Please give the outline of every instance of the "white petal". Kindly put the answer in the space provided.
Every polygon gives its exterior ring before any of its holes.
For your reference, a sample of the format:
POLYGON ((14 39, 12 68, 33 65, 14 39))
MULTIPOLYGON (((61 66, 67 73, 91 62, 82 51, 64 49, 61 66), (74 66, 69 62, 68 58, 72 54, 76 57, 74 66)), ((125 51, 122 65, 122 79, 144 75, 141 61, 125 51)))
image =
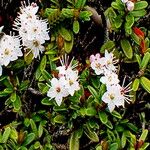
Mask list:
POLYGON ((0 64, 0 77, 2 74, 2 66, 0 64))
POLYGON ((109 103, 108 102, 108 107, 111 113, 114 109, 115 107, 115 106, 113 102, 109 103))

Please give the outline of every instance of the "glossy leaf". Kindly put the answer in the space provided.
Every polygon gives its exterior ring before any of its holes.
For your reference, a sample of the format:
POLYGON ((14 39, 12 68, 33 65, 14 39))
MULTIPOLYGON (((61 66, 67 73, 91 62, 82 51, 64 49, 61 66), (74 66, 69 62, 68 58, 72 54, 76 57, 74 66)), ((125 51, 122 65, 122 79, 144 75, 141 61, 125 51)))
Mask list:
POLYGON ((63 38, 67 41, 71 41, 71 35, 69 31, 63 27, 61 27, 61 30, 60 28, 59 32, 63 38))
POLYGON ((148 52, 146 53, 145 53, 140 66, 141 69, 146 69, 147 66, 150 60, 150 53, 148 52))
POLYGON ((34 133, 29 133, 26 137, 22 145, 25 146, 29 145, 35 138, 36 137, 34 133))
POLYGON ((147 78, 143 76, 140 78, 140 83, 145 90, 149 93, 150 93, 150 80, 147 78))
POLYGON ((134 6, 134 10, 138 10, 145 9, 148 5, 149 4, 145 1, 139 1, 137 2, 136 2, 134 6))
POLYGON ((108 41, 102 45, 101 50, 100 49, 101 53, 104 53, 106 49, 107 51, 108 49, 108 51, 113 49, 115 46, 115 42, 110 40, 108 41))
POLYGON ((121 46, 123 50, 123 51, 127 58, 131 59, 133 56, 133 51, 129 41, 126 39, 122 39, 121 42, 121 46))
POLYGON ((75 20, 73 23, 73 30, 76 35, 78 33, 80 29, 80 25, 78 21, 79 20, 75 20))
POLYGON ((2 139, 2 143, 6 143, 10 135, 11 131, 10 127, 6 127, 3 134, 2 139))
POLYGON ((106 124, 108 120, 108 116, 107 115, 104 111, 101 111, 97 114, 99 114, 99 117, 102 123, 105 124, 106 124))
POLYGON ((69 141, 69 150, 79 150, 79 138, 77 132, 76 131, 72 133, 69 141))
POLYGON ((132 86, 132 90, 135 91, 137 91, 139 87, 139 83, 140 83, 138 78, 136 78, 133 82, 132 86))

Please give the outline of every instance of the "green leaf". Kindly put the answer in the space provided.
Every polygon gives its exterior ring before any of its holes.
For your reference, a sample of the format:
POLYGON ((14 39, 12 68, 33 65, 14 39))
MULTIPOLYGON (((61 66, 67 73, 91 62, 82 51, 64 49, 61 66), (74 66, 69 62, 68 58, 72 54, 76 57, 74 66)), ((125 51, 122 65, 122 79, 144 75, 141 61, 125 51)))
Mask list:
POLYGON ((59 30, 60 35, 67 41, 71 41, 72 38, 70 32, 66 29, 64 27, 60 27, 62 28, 59 30))
POLYGON ((149 147, 150 143, 145 142, 142 146, 141 148, 143 148, 139 150, 145 150, 149 147))
POLYGON ((10 135, 11 131, 10 127, 6 127, 2 137, 2 143, 6 143, 10 135))
POLYGON ((40 124, 38 128, 38 137, 40 138, 42 136, 43 132, 43 127, 41 123, 40 124))
POLYGON ((141 17, 145 15, 146 15, 147 11, 146 13, 146 10, 142 10, 144 9, 140 10, 134 10, 129 13, 135 17, 141 17))
POLYGON ((88 88, 88 89, 93 96, 97 99, 99 99, 98 93, 97 92, 93 87, 89 85, 88 88))
POLYGON ((139 79, 137 77, 133 82, 132 86, 132 90, 135 91, 137 91, 139 87, 139 79))
POLYGON ((18 139, 18 133, 14 127, 12 130, 11 128, 10 137, 10 138, 14 140, 15 141, 19 140, 18 139))
POLYGON ((140 83, 145 90, 149 93, 150 93, 150 80, 147 78, 143 76, 140 78, 140 83))
POLYGON ((122 24, 123 20, 122 21, 122 16, 118 15, 115 19, 115 23, 114 21, 115 25, 115 27, 118 28, 120 28, 122 24))
POLYGON ((110 146, 110 150, 117 150, 119 147, 117 143, 112 143, 110 146))
POLYGON ((108 118, 107 114, 103 111, 101 111, 97 114, 99 114, 99 117, 102 123, 105 124, 108 122, 108 118))
POLYGON ((41 102, 43 105, 47 105, 48 106, 53 105, 53 101, 51 100, 47 97, 43 98, 41 102))
POLYGON ((16 111, 19 111, 21 107, 21 101, 19 96, 17 95, 16 94, 16 99, 13 103, 13 106, 16 111))
POLYGON ((73 25, 73 31, 76 35, 78 33, 80 29, 80 25, 78 21, 79 20, 74 20, 73 25))
POLYGON ((120 4, 122 3, 112 2, 111 4, 111 8, 112 7, 115 9, 120 10, 124 10, 124 5, 120 4))
POLYGON ((0 150, 4 150, 3 146, 0 145, 0 150))
POLYGON ((127 139, 125 133, 123 132, 121 139, 121 144, 122 148, 124 148, 126 144, 127 139))
POLYGON ((122 115, 121 117, 120 113, 116 112, 118 111, 113 110, 113 112, 111 114, 115 117, 119 119, 122 119, 122 115))
POLYGON ((10 97, 10 99, 13 103, 16 99, 16 91, 12 93, 10 97))
POLYGON ((134 6, 134 10, 138 10, 145 9, 148 5, 149 4, 145 1, 139 1, 137 2, 136 2, 134 6))
POLYGON ((42 76, 43 76, 45 80, 49 81, 51 78, 51 74, 45 70, 42 71, 42 76))
POLYGON ((34 145, 35 150, 36 149, 39 149, 41 145, 39 141, 36 141, 34 145))
POLYGON ((57 123, 61 124, 65 123, 65 119, 66 120, 64 116, 62 115, 58 115, 54 118, 54 122, 57 123))
POLYGON ((93 107, 89 107, 91 108, 87 108, 86 111, 86 115, 89 116, 95 116, 97 113, 96 109, 93 107))
POLYGON ((91 18, 92 14, 90 11, 80 11, 79 18, 83 21, 90 21, 90 16, 91 18))
POLYGON ((145 53, 140 66, 140 69, 146 69, 147 66, 149 62, 150 58, 150 53, 148 52, 145 53))
POLYGON ((49 87, 44 83, 39 82, 38 85, 39 88, 42 93, 43 94, 44 94, 48 91, 49 87), (47 89, 46 91, 44 90, 47 89))
POLYGON ((138 130, 138 128, 132 123, 127 123, 128 129, 129 127, 132 131, 137 132, 138 130))
POLYGON ((132 27, 134 23, 134 19, 133 15, 130 14, 126 16, 126 20, 127 28, 131 28, 132 27))
POLYGON ((104 53, 106 49, 107 50, 109 51, 112 50, 115 46, 115 42, 110 40, 108 41, 102 45, 101 49, 100 50, 101 53, 104 53))
POLYGON ((129 41, 126 39, 122 39, 121 42, 121 46, 123 50, 123 51, 127 58, 131 59, 133 56, 133 51, 129 41))
POLYGON ((133 32, 132 31, 131 37, 134 41, 136 44, 140 45, 140 38, 133 32))
POLYGON ((84 132, 91 141, 95 142, 99 142, 99 138, 97 134, 88 127, 88 125, 86 125, 84 129, 84 132))
POLYGON ((79 150, 79 138, 77 132, 76 131, 72 133, 69 141, 69 150, 79 150))
POLYGON ((141 59, 140 55, 136 54, 135 57, 136 55, 136 59, 140 67, 141 63, 141 59))
POLYGON ((30 81, 28 80, 23 81, 20 85, 19 88, 19 90, 21 90, 22 91, 27 89, 29 85, 30 81))
POLYGON ((144 142, 145 141, 148 134, 148 130, 146 129, 144 129, 141 136, 140 135, 139 141, 140 141, 144 142))
POLYGON ((22 145, 25 146, 29 145, 35 138, 36 137, 34 133, 29 133, 26 137, 22 145))
POLYGON ((66 41, 64 41, 64 46, 65 52, 69 54, 72 50, 74 42, 74 38, 73 33, 69 33, 71 34, 71 41, 70 42, 66 41))
POLYGON ((45 71, 47 60, 46 55, 44 55, 42 59, 40 65, 40 67, 41 73, 44 69, 45 71))
POLYGON ((84 6, 86 2, 86 0, 77 0, 75 4, 75 8, 79 9, 84 7, 84 6))
POLYGON ((32 131, 35 133, 36 136, 38 131, 35 123, 33 120, 33 119, 30 119, 30 123, 32 131))
POLYGON ((37 81, 40 77, 41 75, 41 72, 40 67, 38 67, 35 73, 35 77, 37 81))
POLYGON ((112 123, 108 120, 106 124, 105 124, 108 128, 113 129, 113 127, 112 123))
POLYGON ((73 9, 71 9, 63 8, 61 14, 62 15, 66 18, 72 18, 74 14, 73 11, 73 9))

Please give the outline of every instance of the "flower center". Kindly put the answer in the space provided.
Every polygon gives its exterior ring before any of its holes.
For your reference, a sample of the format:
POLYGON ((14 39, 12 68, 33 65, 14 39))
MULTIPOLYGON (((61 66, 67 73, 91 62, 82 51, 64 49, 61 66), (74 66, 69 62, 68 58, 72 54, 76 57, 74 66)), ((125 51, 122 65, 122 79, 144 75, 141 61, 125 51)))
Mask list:
POLYGON ((56 90, 58 93, 61 91, 60 87, 57 87, 56 90))
POLYGON ((10 53, 10 51, 7 47, 4 52, 5 55, 9 55, 10 53))
POLYGON ((34 46, 37 47, 39 46, 39 42, 34 40, 33 43, 34 46))
POLYGON ((96 66, 97 69, 101 69, 101 64, 99 63, 97 63, 96 66))
POLYGON ((69 80, 70 87, 72 84, 73 86, 73 81, 71 80, 69 80))
POLYGON ((115 97, 116 96, 112 93, 110 94, 109 95, 109 96, 112 101, 115 97))

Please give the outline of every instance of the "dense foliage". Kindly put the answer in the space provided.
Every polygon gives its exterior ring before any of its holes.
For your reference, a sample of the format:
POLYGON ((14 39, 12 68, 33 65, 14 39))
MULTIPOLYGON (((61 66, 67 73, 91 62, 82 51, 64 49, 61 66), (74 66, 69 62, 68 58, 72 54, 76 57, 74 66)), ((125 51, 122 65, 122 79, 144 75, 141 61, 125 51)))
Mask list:
POLYGON ((150 127, 149 114, 150 105, 149 101, 150 91, 150 18, 150 3, 146 0, 116 0, 108 2, 101 0, 41 0, 32 2, 12 1, 2 1, 0 13, 0 117, 0 150, 32 150, 36 149, 43 150, 63 150, 67 149, 74 150, 133 150, 144 150, 149 148, 149 138, 148 136, 150 127))

